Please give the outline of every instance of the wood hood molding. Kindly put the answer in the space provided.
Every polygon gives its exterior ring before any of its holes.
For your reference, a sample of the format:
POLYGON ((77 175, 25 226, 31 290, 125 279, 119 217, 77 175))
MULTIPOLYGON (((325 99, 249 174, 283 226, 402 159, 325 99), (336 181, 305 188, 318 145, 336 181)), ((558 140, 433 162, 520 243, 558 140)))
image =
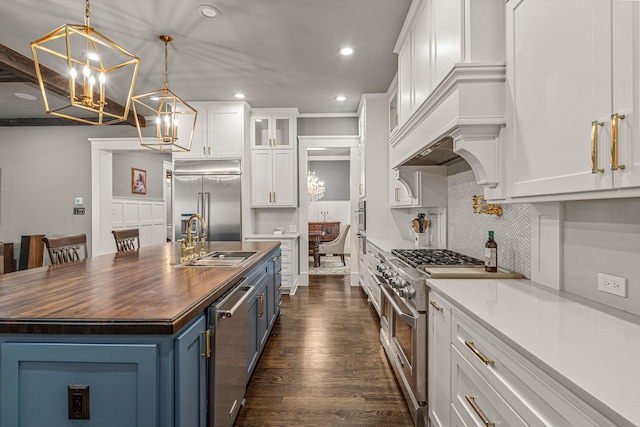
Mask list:
POLYGON ((391 167, 395 168, 411 161, 445 138, 453 138, 453 152, 462 157, 473 167, 479 185, 485 188, 496 188, 500 179, 500 132, 506 125, 506 68, 504 63, 460 63, 455 65, 449 73, 390 140, 391 148, 391 167))

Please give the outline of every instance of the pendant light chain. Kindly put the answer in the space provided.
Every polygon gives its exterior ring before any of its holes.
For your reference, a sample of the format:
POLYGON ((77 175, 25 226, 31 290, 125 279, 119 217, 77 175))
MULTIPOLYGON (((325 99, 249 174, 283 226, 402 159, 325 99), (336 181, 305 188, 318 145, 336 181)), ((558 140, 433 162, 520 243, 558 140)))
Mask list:
POLYGON ((168 42, 169 42, 168 38, 164 38, 165 46, 165 66, 164 85, 164 89, 168 89, 169 82, 168 77, 168 42))
POLYGON ((89 0, 86 0, 85 3, 85 26, 89 28, 90 28, 90 4, 89 0))

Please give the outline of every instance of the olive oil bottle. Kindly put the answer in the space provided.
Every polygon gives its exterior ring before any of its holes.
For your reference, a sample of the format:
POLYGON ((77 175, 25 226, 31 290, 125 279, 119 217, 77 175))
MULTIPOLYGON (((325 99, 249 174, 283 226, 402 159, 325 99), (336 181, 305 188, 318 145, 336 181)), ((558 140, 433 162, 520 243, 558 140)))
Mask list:
POLYGON ((488 235, 488 240, 485 244, 485 270, 488 272, 497 272, 497 244, 494 239, 494 232, 489 230, 488 235))

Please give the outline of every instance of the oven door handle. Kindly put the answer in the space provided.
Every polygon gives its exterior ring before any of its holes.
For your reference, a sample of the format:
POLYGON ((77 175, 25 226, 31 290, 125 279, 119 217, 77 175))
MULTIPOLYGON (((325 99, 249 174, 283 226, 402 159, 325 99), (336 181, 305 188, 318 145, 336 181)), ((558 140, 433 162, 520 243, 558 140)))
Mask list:
POLYGON ((388 289, 392 289, 387 285, 381 285, 381 290, 387 300, 394 310, 402 320, 414 329, 418 327, 416 315, 410 314, 405 313, 397 303, 388 289))

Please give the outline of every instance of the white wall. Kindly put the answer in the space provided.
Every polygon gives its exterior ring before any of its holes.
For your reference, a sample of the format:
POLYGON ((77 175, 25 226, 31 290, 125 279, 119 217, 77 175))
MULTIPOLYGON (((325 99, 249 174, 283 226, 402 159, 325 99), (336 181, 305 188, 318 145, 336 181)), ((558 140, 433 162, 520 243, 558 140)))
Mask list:
POLYGON ((0 127, 0 169, 2 169, 2 179, 0 191, 0 241, 13 242, 17 254, 21 236, 33 234, 60 235, 86 233, 91 247, 91 166, 89 137, 135 136, 135 128, 125 125, 112 126, 0 127), (81 196, 84 200, 85 215, 73 215, 74 199, 81 196))

